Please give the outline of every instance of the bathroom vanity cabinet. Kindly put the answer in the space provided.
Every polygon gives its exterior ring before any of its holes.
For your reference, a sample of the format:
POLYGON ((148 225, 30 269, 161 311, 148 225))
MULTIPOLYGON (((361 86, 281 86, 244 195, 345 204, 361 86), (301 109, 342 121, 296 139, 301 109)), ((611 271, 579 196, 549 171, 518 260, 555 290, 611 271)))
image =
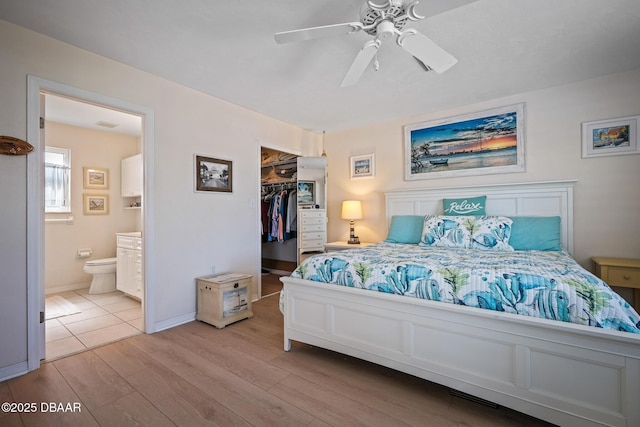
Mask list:
POLYGON ((142 242, 141 233, 137 232, 131 233, 117 233, 117 258, 116 281, 116 288, 121 291, 129 295, 138 299, 142 299, 143 293, 142 260, 142 242))

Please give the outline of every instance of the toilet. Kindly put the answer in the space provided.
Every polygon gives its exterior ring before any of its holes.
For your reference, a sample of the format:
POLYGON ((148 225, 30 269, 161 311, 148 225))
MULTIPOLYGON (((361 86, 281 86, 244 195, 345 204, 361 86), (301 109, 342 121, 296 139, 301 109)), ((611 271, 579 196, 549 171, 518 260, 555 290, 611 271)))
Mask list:
POLYGON ((93 275, 93 277, 89 291, 89 294, 98 294, 112 292, 116 291, 116 264, 117 258, 106 258, 87 261, 84 267, 85 272, 93 275))

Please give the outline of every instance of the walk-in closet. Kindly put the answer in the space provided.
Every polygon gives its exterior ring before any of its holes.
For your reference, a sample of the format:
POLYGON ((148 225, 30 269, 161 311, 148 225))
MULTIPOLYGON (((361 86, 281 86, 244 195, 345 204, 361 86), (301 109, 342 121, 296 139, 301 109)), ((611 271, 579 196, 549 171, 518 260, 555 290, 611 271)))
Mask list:
POLYGON ((263 147, 261 151, 261 198, 260 202, 262 251, 262 270, 286 273, 293 271, 297 264, 297 155, 263 147))
POLYGON ((261 147, 261 172, 260 213, 261 235, 261 296, 267 296, 279 291, 281 284, 278 279, 281 275, 289 275, 304 257, 313 252, 322 252, 326 243, 326 157, 304 157, 270 148, 261 147))

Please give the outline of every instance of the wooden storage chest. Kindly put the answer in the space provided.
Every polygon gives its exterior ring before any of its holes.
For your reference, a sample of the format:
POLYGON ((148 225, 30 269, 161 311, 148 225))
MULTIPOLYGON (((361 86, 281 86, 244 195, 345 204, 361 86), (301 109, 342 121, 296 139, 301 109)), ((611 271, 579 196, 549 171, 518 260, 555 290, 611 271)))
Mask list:
POLYGON ((197 278, 197 312, 196 319, 210 324, 220 328, 237 321, 253 317, 250 295, 250 290, 252 275, 237 273, 222 273, 197 278))

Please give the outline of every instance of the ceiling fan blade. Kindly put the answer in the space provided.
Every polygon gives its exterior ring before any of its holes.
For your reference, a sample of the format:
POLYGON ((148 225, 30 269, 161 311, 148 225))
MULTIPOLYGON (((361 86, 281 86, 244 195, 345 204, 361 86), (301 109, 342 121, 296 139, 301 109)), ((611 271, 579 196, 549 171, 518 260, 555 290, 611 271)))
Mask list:
POLYGON ((415 57, 425 65, 439 73, 442 73, 457 63, 457 60, 451 55, 440 47, 434 42, 422 34, 413 29, 405 30, 398 38, 397 42, 400 46, 415 57))
POLYGON ((376 39, 367 42, 359 52, 339 87, 345 87, 353 85, 358 81, 373 58, 381 44, 380 40, 376 39))
POLYGON ((280 44, 284 43, 307 40, 325 37, 347 34, 361 30, 364 26, 359 22, 354 22, 352 23, 346 23, 315 27, 308 28, 276 33, 275 38, 276 42, 280 44))

